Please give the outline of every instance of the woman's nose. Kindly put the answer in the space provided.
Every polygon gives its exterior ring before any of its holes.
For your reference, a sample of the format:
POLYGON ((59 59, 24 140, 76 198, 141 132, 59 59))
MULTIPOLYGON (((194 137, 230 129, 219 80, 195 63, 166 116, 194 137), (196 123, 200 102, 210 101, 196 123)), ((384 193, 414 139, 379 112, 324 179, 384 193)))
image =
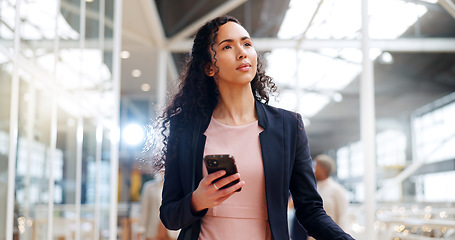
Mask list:
POLYGON ((247 55, 245 50, 242 48, 240 48, 238 55, 238 59, 241 59, 246 58, 247 55))

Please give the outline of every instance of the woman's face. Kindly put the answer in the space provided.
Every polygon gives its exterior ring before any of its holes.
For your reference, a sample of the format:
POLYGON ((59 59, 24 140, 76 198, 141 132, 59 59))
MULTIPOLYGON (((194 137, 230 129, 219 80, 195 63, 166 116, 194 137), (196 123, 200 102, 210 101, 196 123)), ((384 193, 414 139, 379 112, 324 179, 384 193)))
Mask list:
POLYGON ((257 54, 252 44, 252 42, 248 32, 239 24, 232 22, 227 22, 219 28, 218 34, 213 49, 217 53, 215 54, 211 49, 212 57, 212 63, 209 70, 206 72, 208 76, 214 76, 218 83, 221 83, 242 84, 250 83, 256 74, 257 66, 257 54))

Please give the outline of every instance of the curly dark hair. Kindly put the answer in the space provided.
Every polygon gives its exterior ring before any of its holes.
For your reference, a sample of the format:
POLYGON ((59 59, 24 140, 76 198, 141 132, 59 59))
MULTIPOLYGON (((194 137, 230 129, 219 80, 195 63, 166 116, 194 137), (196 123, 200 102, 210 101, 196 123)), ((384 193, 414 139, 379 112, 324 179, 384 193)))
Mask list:
MULTIPOLYGON (((214 78, 206 75, 205 72, 206 66, 212 62, 211 49, 215 54, 213 59, 216 67, 216 52, 213 47, 216 43, 216 39, 219 27, 228 22, 234 22, 240 25, 240 22, 235 18, 231 16, 222 16, 209 21, 198 30, 195 36, 191 52, 187 60, 186 67, 180 78, 181 82, 178 91, 158 118, 158 123, 162 139, 161 150, 159 154, 154 157, 155 161, 154 165, 155 169, 160 170, 164 167, 164 162, 167 152, 167 145, 169 138, 174 136, 174 134, 169 133, 170 121, 174 118, 178 119, 181 127, 185 126, 200 116, 207 119, 213 111, 218 102, 219 92, 214 78)), ((277 88, 271 77, 265 75, 259 56, 257 62, 257 71, 255 76, 251 83, 252 91, 256 100, 268 104, 271 93, 277 92, 277 88)))

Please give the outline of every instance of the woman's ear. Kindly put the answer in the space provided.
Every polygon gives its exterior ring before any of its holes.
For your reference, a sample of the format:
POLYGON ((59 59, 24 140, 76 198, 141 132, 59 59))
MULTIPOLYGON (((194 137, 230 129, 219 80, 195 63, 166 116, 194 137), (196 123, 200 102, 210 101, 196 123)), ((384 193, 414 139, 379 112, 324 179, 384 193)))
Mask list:
POLYGON ((213 77, 215 74, 215 72, 212 66, 210 65, 206 65, 205 70, 205 74, 209 77, 213 77))

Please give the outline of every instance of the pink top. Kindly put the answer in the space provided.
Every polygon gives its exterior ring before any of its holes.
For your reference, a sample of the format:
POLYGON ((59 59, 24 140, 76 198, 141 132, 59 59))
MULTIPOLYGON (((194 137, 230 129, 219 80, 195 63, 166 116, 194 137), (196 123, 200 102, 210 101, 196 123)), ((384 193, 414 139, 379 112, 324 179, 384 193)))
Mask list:
MULTIPOLYGON (((241 179, 246 182, 241 191, 236 193, 225 201, 219 206, 209 209, 207 213, 202 219, 199 240, 234 239, 258 239, 271 240, 271 234, 268 222, 265 188, 264 172, 259 137, 259 133, 264 130, 259 126, 257 121, 241 126, 227 126, 217 121, 212 117, 211 121, 205 133, 207 138, 204 151, 204 155, 217 154, 230 154, 234 156, 241 179)), ((208 174, 204 163, 203 170, 203 177, 208 174)))

